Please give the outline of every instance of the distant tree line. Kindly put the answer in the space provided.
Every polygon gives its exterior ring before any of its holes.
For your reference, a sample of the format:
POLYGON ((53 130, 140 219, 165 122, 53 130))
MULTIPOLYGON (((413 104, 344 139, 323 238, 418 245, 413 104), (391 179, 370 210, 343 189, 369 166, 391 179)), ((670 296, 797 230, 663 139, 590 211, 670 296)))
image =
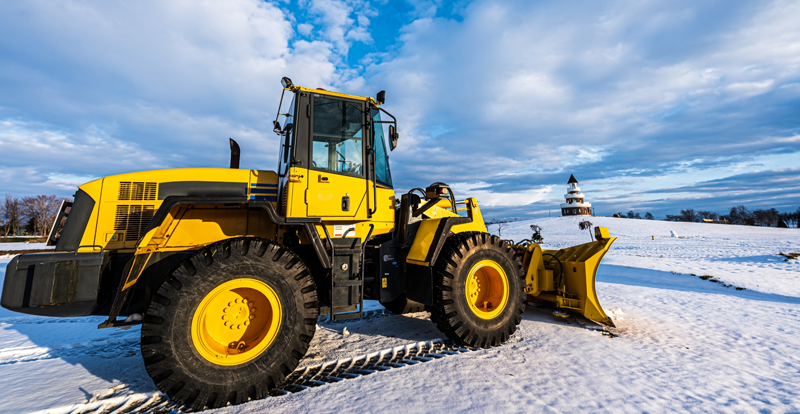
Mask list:
POLYGON ((616 213, 615 213, 614 217, 637 219, 639 219, 654 220, 654 216, 649 212, 646 212, 644 216, 641 216, 639 212, 635 212, 631 210, 626 214, 620 212, 616 213))
POLYGON ((46 236, 57 214, 62 202, 65 198, 52 195, 41 195, 21 197, 16 197, 6 194, 3 200, 0 200, 0 234, 6 237, 11 236, 27 235, 46 236))
POLYGON ((666 215, 666 221, 695 222, 702 222, 703 219, 726 222, 732 224, 743 225, 791 228, 800 228, 800 207, 794 212, 780 212, 774 208, 766 209, 748 210, 745 206, 741 205, 731 208, 728 214, 720 214, 708 211, 696 211, 693 209, 687 209, 681 210, 679 215, 666 215))

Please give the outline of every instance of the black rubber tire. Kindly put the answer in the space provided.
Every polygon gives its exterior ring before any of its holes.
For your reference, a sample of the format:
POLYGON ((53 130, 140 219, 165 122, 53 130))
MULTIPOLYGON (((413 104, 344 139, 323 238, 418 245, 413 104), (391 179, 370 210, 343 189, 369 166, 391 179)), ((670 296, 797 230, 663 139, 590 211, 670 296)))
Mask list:
POLYGON ((426 309, 425 305, 419 302, 414 301, 406 298, 404 293, 397 298, 389 302, 381 302, 381 305, 390 311, 395 314, 403 314, 421 312, 425 311, 426 309))
POLYGON ((431 307, 431 319, 447 337, 457 342, 474 347, 488 348, 506 342, 516 330, 525 308, 524 275, 521 264, 510 247, 497 237, 486 233, 474 232, 454 234, 449 237, 434 267, 434 303, 431 307), (509 286, 509 298, 505 307, 497 317, 488 320, 478 317, 470 308, 465 296, 465 283, 471 269, 478 261, 488 259, 497 263, 506 273, 509 286))
POLYGON ((141 332, 141 349, 146 369, 156 386, 174 402, 196 409, 213 408, 241 403, 266 396, 271 390, 282 385, 286 377, 295 369, 306 352, 315 332, 318 313, 317 289, 310 272, 300 258, 285 247, 269 240, 254 238, 241 238, 217 243, 202 250, 186 261, 167 278, 154 296, 145 316, 141 332), (275 292, 280 300, 282 308, 281 326, 272 344, 256 358, 235 366, 224 366, 211 363, 198 353, 191 338, 191 323, 196 308, 203 298, 214 288, 224 282, 243 277, 253 278, 267 283, 275 292))

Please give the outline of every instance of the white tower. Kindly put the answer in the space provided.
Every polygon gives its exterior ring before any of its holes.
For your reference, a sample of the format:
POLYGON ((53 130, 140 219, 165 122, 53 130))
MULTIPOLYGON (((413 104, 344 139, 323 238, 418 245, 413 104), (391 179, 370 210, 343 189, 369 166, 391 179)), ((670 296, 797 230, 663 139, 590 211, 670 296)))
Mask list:
POLYGON ((575 216, 580 215, 587 216, 591 216, 591 203, 584 202, 584 194, 580 193, 580 189, 578 186, 578 182, 573 175, 571 175, 568 184, 568 193, 565 195, 566 203, 561 204, 562 216, 575 216))

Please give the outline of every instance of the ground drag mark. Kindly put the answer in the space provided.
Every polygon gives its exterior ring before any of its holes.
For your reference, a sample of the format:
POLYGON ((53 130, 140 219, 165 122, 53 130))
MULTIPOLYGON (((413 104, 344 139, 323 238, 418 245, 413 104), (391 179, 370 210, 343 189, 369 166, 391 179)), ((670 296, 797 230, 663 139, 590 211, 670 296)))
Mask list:
MULTIPOLYGON (((284 385, 272 391, 267 398, 275 398, 311 388, 322 386, 402 367, 423 363, 453 355, 479 350, 480 349, 459 345, 450 340, 433 339, 390 348, 356 357, 343 359, 298 369, 288 376, 284 385)), ((107 398, 74 405, 43 410, 38 413, 63 414, 104 413, 168 413, 191 412, 173 403, 160 391, 150 393, 138 393, 116 396, 112 393, 107 398)))

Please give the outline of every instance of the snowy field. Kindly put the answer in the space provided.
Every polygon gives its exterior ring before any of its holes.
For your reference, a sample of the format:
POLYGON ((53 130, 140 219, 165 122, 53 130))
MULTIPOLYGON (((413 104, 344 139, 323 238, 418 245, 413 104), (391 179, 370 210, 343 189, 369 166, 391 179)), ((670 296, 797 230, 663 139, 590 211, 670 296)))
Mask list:
MULTIPOLYGON (((575 412, 800 412, 800 263, 796 260, 785 261, 778 253, 800 251, 800 230, 663 222, 593 217, 588 220, 608 228, 618 238, 600 268, 597 287, 600 300, 618 325, 609 335, 578 319, 556 320, 549 308, 528 306, 518 330, 509 343, 495 348, 462 353, 222 409, 215 411, 229 413, 288 412, 575 412)), ((40 411, 56 413, 170 411, 174 410, 155 389, 145 371, 139 352, 139 328, 95 330, 102 318, 62 319, 20 316, 0 308, 0 411, 10 413, 40 411)), ((344 324, 321 322, 306 358, 300 368, 329 363, 352 363, 347 359, 443 337, 423 313, 408 315, 386 315, 344 324)), ((573 218, 554 218, 513 223, 502 231, 502 237, 519 240, 530 236, 529 224, 536 223, 544 228, 545 249, 589 242, 589 233, 579 229, 573 218)), ((10 257, 0 256, 0 279, 10 257)))
POLYGON ((46 243, 33 243, 19 242, 7 243, 3 242, 5 243, 0 243, 0 255, 4 254, 3 252, 15 251, 28 250, 43 250, 54 249, 54 245, 49 247, 44 244, 46 243))

